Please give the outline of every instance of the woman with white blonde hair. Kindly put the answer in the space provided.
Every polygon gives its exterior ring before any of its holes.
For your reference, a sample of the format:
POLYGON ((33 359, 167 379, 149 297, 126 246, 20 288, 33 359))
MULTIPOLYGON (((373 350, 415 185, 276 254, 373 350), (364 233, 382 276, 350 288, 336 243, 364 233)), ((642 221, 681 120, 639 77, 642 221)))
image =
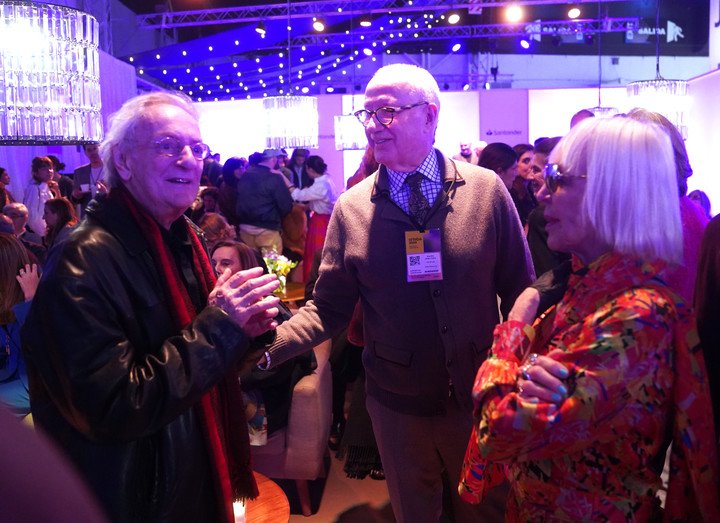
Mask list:
POLYGON ((460 491, 465 501, 478 502, 489 488, 508 476, 511 486, 506 515, 508 521, 655 521, 663 511, 657 498, 664 454, 672 438, 670 477, 664 512, 668 521, 718 521, 720 517, 715 440, 705 367, 689 306, 662 281, 663 268, 682 259, 682 236, 673 153, 669 138, 658 126, 625 118, 586 120, 574 127, 552 152, 538 199, 545 202, 549 248, 573 254, 571 263, 549 274, 519 296, 506 322, 496 328, 491 355, 478 372, 473 392, 476 420, 466 456, 460 491), (552 276, 563 283, 551 287, 544 280, 552 276))

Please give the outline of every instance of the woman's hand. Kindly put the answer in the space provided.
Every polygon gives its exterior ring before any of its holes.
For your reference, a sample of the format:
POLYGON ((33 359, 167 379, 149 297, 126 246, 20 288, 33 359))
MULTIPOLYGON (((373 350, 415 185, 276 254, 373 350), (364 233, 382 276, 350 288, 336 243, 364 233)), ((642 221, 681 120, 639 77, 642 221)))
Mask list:
POLYGON ((16 277, 17 280, 23 292, 26 301, 32 300, 37 289, 40 277, 38 272, 38 268, 36 264, 26 264, 24 268, 20 268, 16 277))
POLYGON ((511 310, 508 315, 508 320, 515 320, 527 324, 532 324, 534 321, 537 315, 538 306, 540 301, 540 295, 537 289, 530 287, 528 287, 519 295, 511 310))
POLYGON ((542 401, 559 405, 567 398, 568 388, 565 381, 569 375, 569 371, 564 365, 553 359, 552 352, 545 356, 532 353, 520 368, 517 383, 518 393, 524 399, 532 402, 542 401))

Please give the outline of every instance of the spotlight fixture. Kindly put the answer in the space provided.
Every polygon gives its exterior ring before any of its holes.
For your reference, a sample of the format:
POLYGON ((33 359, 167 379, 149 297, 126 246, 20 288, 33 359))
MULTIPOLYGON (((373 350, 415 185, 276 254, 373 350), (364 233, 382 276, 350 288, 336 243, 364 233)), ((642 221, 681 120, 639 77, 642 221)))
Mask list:
POLYGON ((321 32, 325 31, 326 25, 324 19, 320 17, 314 17, 313 20, 313 25, 312 23, 313 29, 317 32, 321 32))
POLYGON ((511 4, 506 8, 505 12, 505 16, 506 20, 510 23, 516 23, 520 22, 523 18, 524 14, 522 7, 516 4, 511 4))
POLYGON ((452 44, 451 51, 453 52, 457 52, 462 48, 462 44, 458 42, 453 45, 452 44))
POLYGON ((519 44, 520 46, 523 50, 527 50, 531 48, 531 43, 529 39, 525 37, 524 37, 519 40, 519 44))
POLYGON ((449 24, 453 25, 457 24, 460 20, 460 15, 456 12, 452 12, 448 17, 447 19, 449 24))
POLYGON ((266 34, 266 27, 264 22, 260 21, 255 28, 255 31, 259 34, 263 36, 266 34))
POLYGON ((371 27, 372 23, 372 19, 368 16, 364 16, 360 18, 359 26, 364 27, 371 27))
POLYGON ((576 19, 580 16, 581 12, 580 8, 576 5, 572 5, 574 6, 571 6, 567 13, 568 18, 572 19, 576 19))

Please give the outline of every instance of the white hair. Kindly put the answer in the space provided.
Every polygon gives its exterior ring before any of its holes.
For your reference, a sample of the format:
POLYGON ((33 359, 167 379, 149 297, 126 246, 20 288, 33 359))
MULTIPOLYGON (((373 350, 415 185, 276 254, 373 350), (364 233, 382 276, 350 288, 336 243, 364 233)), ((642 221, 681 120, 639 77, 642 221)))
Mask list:
POLYGON ((135 133, 140 123, 146 120, 148 109, 160 105, 174 105, 185 111, 197 120, 198 115, 190 99, 182 93, 154 92, 134 97, 126 101, 119 110, 109 117, 109 129, 103 141, 100 145, 100 154, 103 160, 104 178, 109 187, 117 187, 120 183, 120 178, 114 161, 113 150, 124 151, 134 146, 135 133))
POLYGON ((439 96, 440 90, 437 82, 430 72, 420 67, 409 64, 396 63, 379 68, 368 83, 367 89, 370 89, 373 84, 390 85, 394 85, 406 91, 410 96, 433 103, 437 106, 439 111, 440 105, 439 96))
POLYGON ((549 163, 557 163, 566 171, 587 175, 586 191, 581 208, 601 239, 616 251, 648 260, 660 259, 675 263, 682 262, 682 234, 675 165, 672 146, 667 134, 657 125, 622 117, 607 119, 586 119, 573 128, 556 146, 550 156, 549 163))

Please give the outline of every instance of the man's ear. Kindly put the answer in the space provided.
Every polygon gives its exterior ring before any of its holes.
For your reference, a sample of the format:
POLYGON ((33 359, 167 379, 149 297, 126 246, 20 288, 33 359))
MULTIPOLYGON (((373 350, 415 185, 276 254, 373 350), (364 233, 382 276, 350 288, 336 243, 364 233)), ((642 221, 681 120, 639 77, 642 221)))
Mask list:
POLYGON ((437 121, 438 115, 438 107, 434 103, 430 103, 426 112, 426 124, 432 124, 437 121))
POLYGON ((115 145, 112 150, 112 154, 114 163, 119 176, 123 181, 128 181, 131 179, 132 175, 129 165, 128 156, 125 151, 121 150, 121 148, 115 145))

